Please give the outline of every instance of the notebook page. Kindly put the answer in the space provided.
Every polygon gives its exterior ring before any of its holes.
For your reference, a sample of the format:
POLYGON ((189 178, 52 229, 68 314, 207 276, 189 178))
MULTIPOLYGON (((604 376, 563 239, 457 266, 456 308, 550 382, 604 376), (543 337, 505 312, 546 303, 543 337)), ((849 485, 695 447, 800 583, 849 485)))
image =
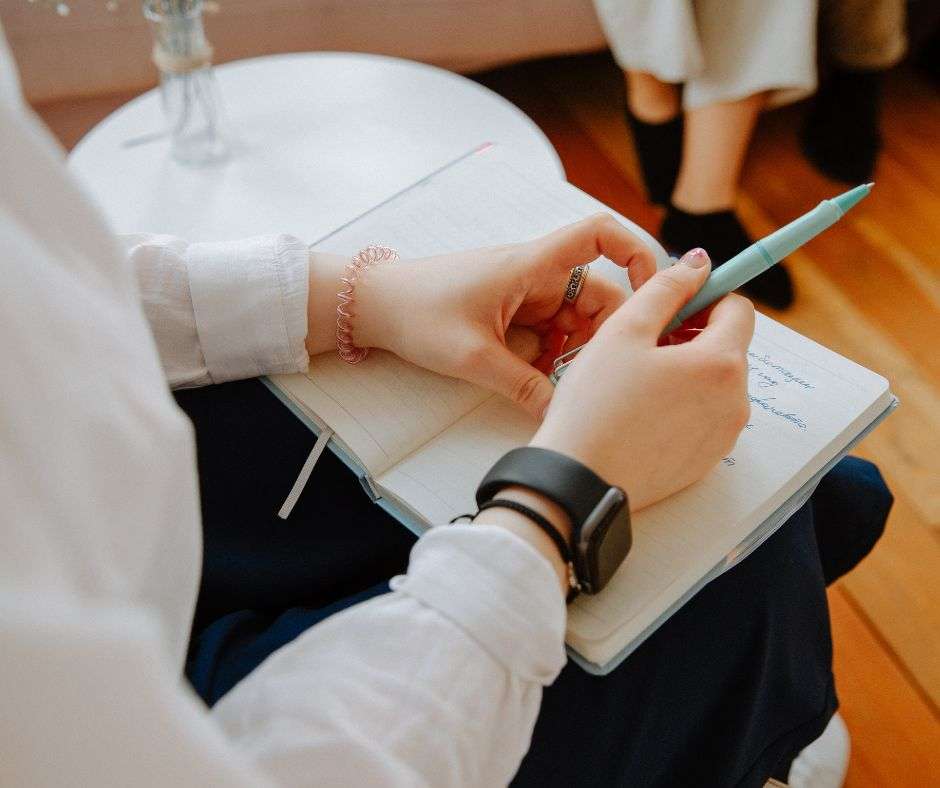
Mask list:
MULTIPOLYGON (((602 204, 565 182, 540 180, 513 169, 497 145, 468 156, 400 194, 317 243, 316 250, 347 254, 370 244, 385 244, 398 250, 403 259, 419 258, 463 249, 516 242, 532 238, 605 209, 602 204)), ((331 427, 373 476, 377 476, 493 395, 470 384, 421 370, 387 353, 375 352, 359 365, 348 365, 331 352, 312 359, 307 374, 272 376, 273 382, 331 427)), ((627 281, 623 271, 607 260, 598 260, 591 268, 625 286, 627 281)), ((639 228, 623 218, 624 223, 651 246, 662 260, 666 257, 658 243, 639 228)))
MULTIPOLYGON (((461 159, 319 241, 314 249, 347 255, 369 244, 381 244, 395 248, 405 260, 478 247, 491 246, 528 240, 601 211, 612 213, 607 206, 564 181, 550 179, 517 170, 511 163, 511 154, 498 146, 489 146, 461 159)), ((656 253, 661 262, 666 260, 665 252, 655 239, 628 219, 617 217, 656 253)), ((593 271, 629 286, 622 270, 602 257, 592 267, 593 271)))
POLYGON ((755 336, 748 353, 751 419, 731 453, 701 482, 634 516, 634 549, 602 595, 578 598, 569 613, 569 642, 590 660, 602 664, 650 625, 713 567, 729 557, 753 531, 887 407, 891 397, 886 379, 828 350, 759 314, 755 336))
POLYGON ((432 525, 446 524, 456 515, 476 510, 474 495, 479 482, 492 465, 506 452, 528 442, 536 430, 537 423, 507 399, 494 396, 456 422, 418 450, 375 479, 383 494, 390 494, 404 503, 432 525))
MULTIPOLYGON (((752 532, 882 410, 890 397, 886 380, 759 314, 756 331, 749 352, 749 394, 752 404, 750 421, 731 453, 701 482, 633 516, 634 544, 630 556, 601 595, 576 599, 569 612, 569 642, 591 661, 603 663, 644 630, 713 567, 732 553, 752 532)), ((493 462, 506 451, 527 441, 534 431, 534 423, 522 420, 509 403, 498 401, 483 404, 377 480, 382 488, 405 500, 433 523, 444 523, 459 512, 472 511, 474 489, 493 462)))
POLYGON ((306 374, 272 376, 272 380, 294 400, 330 427, 372 476, 378 475, 468 412, 492 396, 489 392, 465 382, 432 373, 401 361, 391 354, 377 350, 357 365, 349 365, 332 352, 312 358, 306 374))

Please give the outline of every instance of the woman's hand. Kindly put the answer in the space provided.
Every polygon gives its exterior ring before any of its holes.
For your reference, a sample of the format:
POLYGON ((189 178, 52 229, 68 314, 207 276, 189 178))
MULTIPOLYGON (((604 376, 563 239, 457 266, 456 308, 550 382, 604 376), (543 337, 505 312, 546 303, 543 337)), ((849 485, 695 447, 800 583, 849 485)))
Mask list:
POLYGON ((680 344, 659 344, 659 337, 674 315, 701 287, 710 270, 708 256, 700 249, 684 255, 680 263, 655 275, 608 320, 563 375, 544 421, 531 444, 560 451, 583 462, 609 482, 627 490, 632 509, 641 509, 697 481, 732 448, 750 413, 746 392, 746 351, 754 331, 754 309, 748 300, 732 294, 718 302, 707 316, 699 318, 704 327, 693 340, 680 344))
POLYGON ((589 275, 574 305, 564 302, 564 292, 572 268, 604 256, 627 269, 633 289, 639 288, 655 271, 655 259, 650 249, 611 216, 602 213, 529 242, 373 267, 357 283, 354 295, 353 339, 357 346, 383 348, 423 367, 450 376, 462 378, 504 394, 540 419, 555 390, 542 371, 545 362, 561 352, 560 338, 569 347, 585 343, 626 298, 622 288, 598 276, 589 275), (506 343, 509 326, 525 326, 539 335, 541 356, 534 365, 512 352, 506 343))

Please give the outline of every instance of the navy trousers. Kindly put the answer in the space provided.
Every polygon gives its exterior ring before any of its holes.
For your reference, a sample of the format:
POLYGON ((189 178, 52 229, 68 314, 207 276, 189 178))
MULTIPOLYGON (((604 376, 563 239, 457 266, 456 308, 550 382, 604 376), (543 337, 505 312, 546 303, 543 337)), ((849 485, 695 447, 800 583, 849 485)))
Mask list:
MULTIPOLYGON (((570 662, 544 696, 531 747, 512 784, 518 786, 761 786, 770 775, 784 778, 795 753, 819 736, 838 705, 831 670, 831 644, 825 586, 856 565, 880 538, 892 499, 877 469, 865 461, 847 458, 824 479, 811 500, 749 558, 705 587, 610 675, 595 678, 570 662)), ((186 674, 199 694, 210 706, 275 650, 324 618, 357 602, 388 591, 387 580, 404 569, 414 536, 367 499, 354 476, 328 452, 323 455, 288 521, 275 516, 312 444, 312 434, 257 381, 244 381, 175 394, 196 427, 204 535, 204 567, 186 674)))

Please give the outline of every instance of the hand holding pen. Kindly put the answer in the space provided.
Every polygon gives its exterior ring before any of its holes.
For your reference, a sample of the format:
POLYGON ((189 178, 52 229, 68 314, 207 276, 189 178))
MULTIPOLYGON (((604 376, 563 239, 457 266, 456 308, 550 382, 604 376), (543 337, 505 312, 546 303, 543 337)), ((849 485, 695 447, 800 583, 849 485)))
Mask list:
POLYGON ((543 423, 531 444, 559 451, 582 461, 604 478, 628 489, 632 509, 644 508, 698 480, 731 449, 751 413, 746 394, 746 351, 753 335, 754 311, 748 299, 732 294, 720 300, 704 319, 704 326, 694 341, 672 346, 659 346, 659 339, 673 315, 694 296, 708 277, 711 261, 702 249, 686 253, 679 263, 654 275, 602 325, 556 389, 543 423))
MULTIPOLYGON (((773 266, 839 220, 853 207, 871 192, 872 183, 859 186, 832 199, 823 200, 816 208, 764 238, 756 242, 714 270, 694 297, 678 311, 663 331, 664 335, 672 333, 689 319, 773 266)), ((550 379, 555 383, 567 369, 581 348, 576 347, 556 359, 550 379)))

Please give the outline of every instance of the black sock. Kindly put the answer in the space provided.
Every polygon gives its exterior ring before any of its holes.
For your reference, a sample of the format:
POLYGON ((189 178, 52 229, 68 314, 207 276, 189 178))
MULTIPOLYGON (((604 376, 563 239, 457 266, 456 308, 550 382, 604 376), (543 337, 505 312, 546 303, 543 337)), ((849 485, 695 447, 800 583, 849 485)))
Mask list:
POLYGON ((879 128, 880 103, 884 71, 878 70, 854 70, 834 68, 828 76, 813 101, 800 136, 801 147, 804 154, 817 169, 830 178, 854 184, 871 181, 876 160, 882 144, 879 128))
POLYGON ((627 107, 626 116, 632 135, 650 202, 664 206, 669 200, 677 179, 681 158, 683 130, 683 117, 681 112, 673 119, 660 123, 648 123, 639 119, 627 107))
MULTIPOLYGON (((688 213, 669 204, 660 232, 660 237, 664 245, 671 254, 680 255, 692 248, 703 247, 712 259, 713 266, 717 267, 750 245, 752 241, 744 229, 733 210, 729 210, 698 214, 688 213)), ((741 288, 746 295, 777 309, 782 309, 791 305, 794 297, 792 282, 781 262, 741 288)))

